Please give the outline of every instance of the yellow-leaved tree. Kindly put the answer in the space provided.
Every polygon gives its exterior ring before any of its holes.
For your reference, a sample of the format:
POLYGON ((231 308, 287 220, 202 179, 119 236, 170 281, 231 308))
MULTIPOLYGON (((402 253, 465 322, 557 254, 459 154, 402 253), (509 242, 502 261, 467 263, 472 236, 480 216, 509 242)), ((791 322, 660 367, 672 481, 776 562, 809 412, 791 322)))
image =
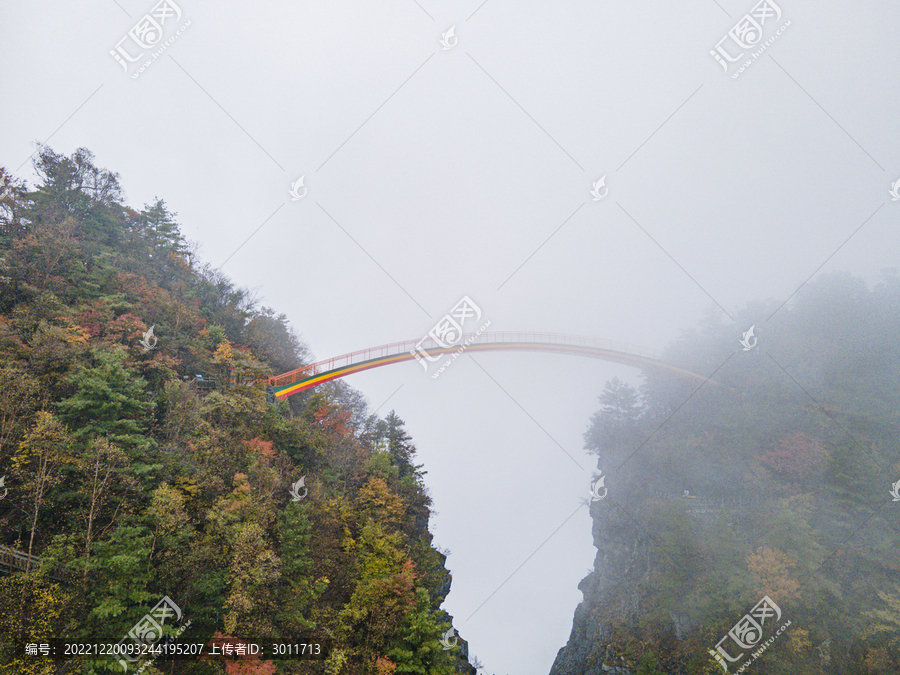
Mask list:
POLYGON ((862 636, 867 640, 876 637, 880 646, 900 647, 900 584, 892 583, 888 588, 875 590, 882 603, 882 605, 864 613, 865 618, 872 620, 866 627, 862 636))
POLYGON ((31 556, 40 511, 46 502, 50 489, 61 481, 60 470, 63 465, 76 463, 76 459, 67 453, 70 440, 64 425, 50 412, 42 410, 37 413, 34 424, 26 433, 13 457, 13 468, 16 475, 21 478, 23 488, 28 495, 29 513, 31 520, 28 552, 31 556))
POLYGON ((18 573, 8 576, 0 576, 0 606, 4 607, 0 615, 0 675, 51 675, 56 672, 58 663, 48 658, 13 654, 13 640, 21 640, 25 644, 42 644, 60 633, 60 617, 70 597, 57 583, 50 583, 31 574, 18 573))

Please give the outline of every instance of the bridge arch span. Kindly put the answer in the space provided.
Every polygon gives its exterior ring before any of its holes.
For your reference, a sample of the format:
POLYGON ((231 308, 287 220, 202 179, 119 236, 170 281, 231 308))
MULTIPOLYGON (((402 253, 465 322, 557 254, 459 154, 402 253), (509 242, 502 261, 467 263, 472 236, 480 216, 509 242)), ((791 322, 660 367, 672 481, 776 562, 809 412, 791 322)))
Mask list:
MULTIPOLYGON (((708 378, 665 363, 659 353, 653 350, 621 342, 589 337, 552 333, 528 332, 486 332, 463 334, 455 344, 446 346, 431 337, 418 340, 408 340, 356 351, 312 364, 269 378, 268 384, 277 400, 281 400, 323 383, 362 371, 423 357, 423 353, 431 357, 454 354, 465 345, 465 352, 504 351, 531 351, 559 353, 600 359, 641 368, 659 368, 689 378, 706 382, 708 378)), ((429 372, 441 366, 438 359, 428 367, 429 372)))

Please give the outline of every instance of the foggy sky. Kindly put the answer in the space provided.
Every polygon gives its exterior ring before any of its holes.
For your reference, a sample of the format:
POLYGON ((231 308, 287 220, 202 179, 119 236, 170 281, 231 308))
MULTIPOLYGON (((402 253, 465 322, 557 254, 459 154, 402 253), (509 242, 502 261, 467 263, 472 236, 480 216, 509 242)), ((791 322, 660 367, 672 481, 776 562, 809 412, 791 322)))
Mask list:
MULTIPOLYGON (((120 173, 129 205, 138 209, 158 195, 166 200, 188 239, 201 242, 200 256, 289 318, 318 360, 388 342, 422 337, 465 294, 478 303, 493 330, 547 331, 609 338, 659 349, 699 320, 710 305, 729 323, 751 300, 788 299, 811 275, 845 269, 874 283, 881 268, 898 267, 900 205, 887 192, 900 175, 900 93, 897 3, 778 0, 788 29, 735 80, 708 53, 755 3, 742 0, 698 0, 682 3, 391 0, 387 2, 278 2, 255 6, 230 0, 176 0, 190 26, 135 80, 108 54, 155 2, 139 0, 0 4, 0 79, 5 102, 0 111, 0 164, 34 184, 29 158, 38 140, 65 154, 88 146, 99 165, 120 173), (590 185, 605 174, 608 197, 593 202, 590 185), (287 190, 303 175, 307 196, 293 202, 287 190), (459 43, 444 51, 438 39, 452 26, 459 43)), ((615 376, 637 385, 639 372, 624 366, 560 355, 516 353, 465 355, 434 381, 414 361, 346 378, 383 415, 395 408, 415 440, 435 507, 435 544, 448 549, 453 588, 444 606, 488 673, 545 674, 569 635, 580 580, 594 562, 590 518, 584 505, 598 460, 582 451, 582 435, 605 381, 615 376)), ((765 316, 735 323, 735 349, 742 332, 765 316)))

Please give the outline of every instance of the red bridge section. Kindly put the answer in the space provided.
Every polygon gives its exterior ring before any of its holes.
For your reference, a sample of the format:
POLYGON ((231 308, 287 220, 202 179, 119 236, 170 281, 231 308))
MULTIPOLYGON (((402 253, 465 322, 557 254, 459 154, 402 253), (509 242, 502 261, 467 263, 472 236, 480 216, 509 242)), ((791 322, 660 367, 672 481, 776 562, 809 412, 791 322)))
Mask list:
POLYGON ((709 378, 666 364, 659 353, 649 349, 620 342, 595 338, 552 333, 518 332, 485 332, 463 334, 455 344, 448 346, 428 336, 424 339, 403 341, 357 351, 328 359, 270 378, 268 383, 277 399, 281 400, 317 385, 361 371, 419 358, 428 367, 427 374, 432 375, 454 354, 464 348, 466 353, 489 351, 537 351, 567 354, 595 358, 642 368, 659 368, 705 382, 709 378), (448 359, 434 358, 446 355, 448 359))

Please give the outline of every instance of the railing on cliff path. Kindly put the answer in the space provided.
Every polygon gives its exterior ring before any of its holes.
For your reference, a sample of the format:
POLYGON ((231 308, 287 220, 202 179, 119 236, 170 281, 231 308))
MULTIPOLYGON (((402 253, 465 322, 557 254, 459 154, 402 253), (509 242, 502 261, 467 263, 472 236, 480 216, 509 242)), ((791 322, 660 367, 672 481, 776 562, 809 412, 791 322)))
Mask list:
MULTIPOLYGON (((9 574, 18 571, 37 570, 41 564, 41 558, 6 546, 0 545, 0 573, 9 574)), ((48 575, 49 577, 58 581, 67 581, 71 573, 69 569, 60 565, 51 569, 48 575)))
POLYGON ((738 495, 726 497, 698 497, 682 494, 654 491, 650 494, 652 500, 681 503, 685 505, 686 509, 689 513, 716 513, 726 511, 738 511, 757 508, 771 499, 763 495, 738 495))

